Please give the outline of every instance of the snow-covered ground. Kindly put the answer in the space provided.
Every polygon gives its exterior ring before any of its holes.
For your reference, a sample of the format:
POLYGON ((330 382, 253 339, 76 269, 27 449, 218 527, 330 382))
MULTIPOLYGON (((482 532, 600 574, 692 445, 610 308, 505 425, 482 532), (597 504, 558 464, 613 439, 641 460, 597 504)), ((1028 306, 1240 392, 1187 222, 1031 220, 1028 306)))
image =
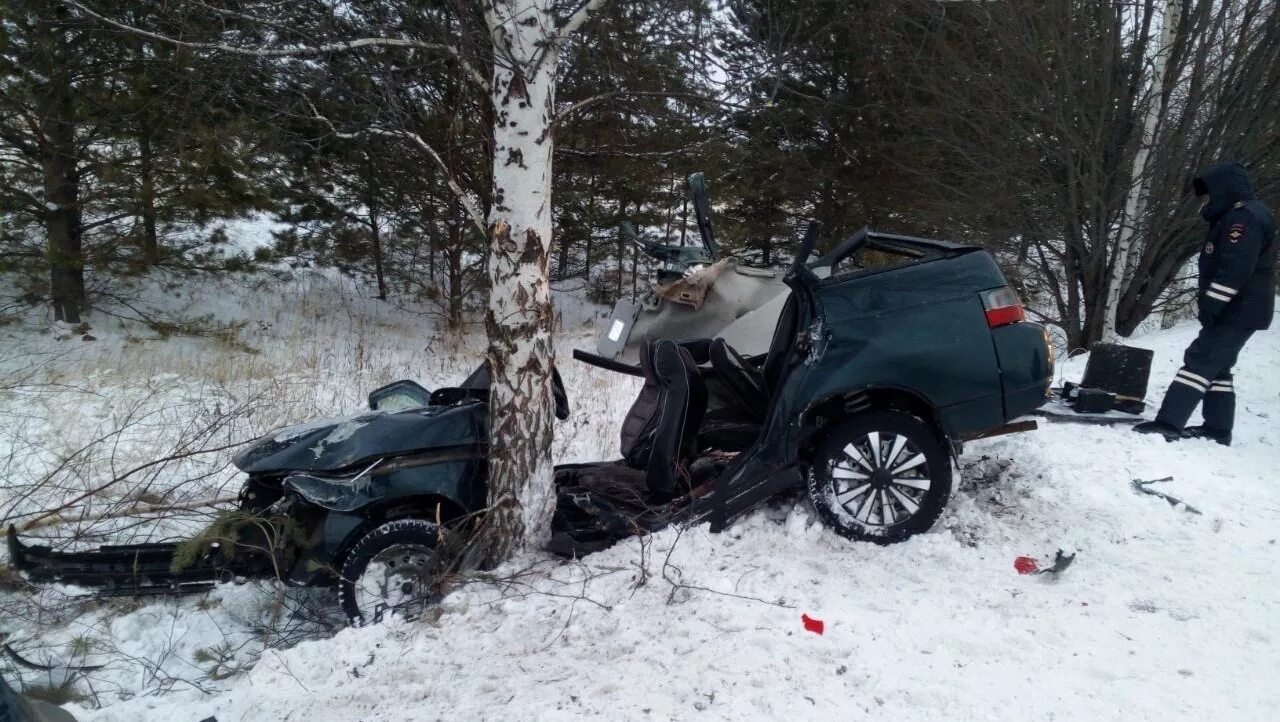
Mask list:
MULTIPOLYGON (((460 587, 429 618, 326 633, 319 617, 298 621, 294 636, 269 633, 267 625, 331 600, 291 593, 285 604, 268 585, 225 586, 196 599, 78 603, 58 621, 0 616, 0 632, 32 655, 108 664, 76 683, 85 700, 71 707, 84 720, 376 720, 763 719, 1273 720, 1280 709, 1280 609, 1273 576, 1280 565, 1280 451, 1274 443, 1280 411, 1280 332, 1259 334, 1244 352, 1235 380, 1241 399, 1235 446, 1196 441, 1173 444, 1118 428, 1044 422, 1038 432, 969 444, 949 510, 933 531, 892 547, 850 543, 823 529, 803 503, 779 503, 714 536, 704 527, 673 529, 569 563, 534 555, 500 569, 504 585, 475 580, 460 587), (1012 562, 1022 554, 1049 560, 1059 547, 1078 555, 1062 576, 1019 576, 1012 562), (1198 515, 1134 491, 1131 480, 1167 477, 1160 488, 1204 512, 1198 515), (824 621, 824 634, 806 632, 801 615, 824 621)), ((360 296, 351 284, 329 274, 302 272, 286 280, 260 277, 181 286, 191 314, 246 322, 234 343, 205 339, 141 340, 137 326, 94 320, 95 341, 57 340, 25 323, 0 328, 0 353, 9 377, 34 358, 42 364, 31 380, 57 384, 0 392, 0 452, 9 480, 35 478, 133 408, 146 420, 123 437, 114 460, 100 459, 26 500, 20 486, 0 487, 0 513, 20 514, 100 484, 122 469, 170 449, 191 418, 206 420, 247 405, 253 408, 218 432, 230 438, 310 417, 358 411, 369 389, 402 376, 433 386, 460 378, 477 359, 474 340, 447 348, 423 316, 360 296)), ((615 456, 617 425, 637 390, 637 382, 566 361, 561 364, 575 414, 560 426, 555 453, 564 461, 615 456)), ((214 497, 235 491, 236 476, 218 460, 179 463, 165 479, 193 478, 171 497, 158 476, 146 492, 165 503, 214 497)), ((1188 325, 1132 340, 1157 352, 1149 400, 1158 401, 1196 329, 1188 325)), ((588 343, 592 310, 569 301, 561 351, 588 343)), ((27 592, 6 590, 0 577, 0 609, 19 610, 27 592)), ((1066 378, 1079 378, 1083 358, 1061 367, 1066 378)), ((131 480, 117 499, 145 498, 131 480)), ((147 525, 117 532, 156 533, 147 525)))

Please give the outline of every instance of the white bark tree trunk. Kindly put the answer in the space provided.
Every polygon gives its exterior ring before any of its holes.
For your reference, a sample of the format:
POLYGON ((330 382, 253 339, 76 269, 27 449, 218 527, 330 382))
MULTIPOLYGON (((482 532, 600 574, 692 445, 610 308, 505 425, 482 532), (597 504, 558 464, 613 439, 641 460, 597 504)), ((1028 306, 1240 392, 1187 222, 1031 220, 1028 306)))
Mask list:
POLYGON ((1167 0, 1162 11, 1160 35, 1152 61, 1152 72, 1150 96, 1144 117, 1141 134, 1131 173, 1131 186, 1128 193, 1109 279, 1102 333, 1103 340, 1113 342, 1117 339, 1117 314, 1120 296, 1126 279, 1130 259, 1134 254, 1134 238, 1137 224, 1144 211, 1148 192, 1147 166, 1156 130, 1164 111, 1163 88, 1168 57, 1176 35, 1179 0, 1167 0))
POLYGON ((494 112, 493 198, 488 220, 490 251, 487 269, 490 283, 486 322, 489 343, 488 358, 492 382, 490 399, 489 506, 486 525, 489 561, 497 563, 524 547, 540 546, 548 538, 554 505, 551 450, 553 410, 551 375, 554 361, 548 263, 552 235, 551 198, 555 77, 557 56, 557 29, 550 0, 489 0, 487 18, 496 56, 490 89, 494 112))

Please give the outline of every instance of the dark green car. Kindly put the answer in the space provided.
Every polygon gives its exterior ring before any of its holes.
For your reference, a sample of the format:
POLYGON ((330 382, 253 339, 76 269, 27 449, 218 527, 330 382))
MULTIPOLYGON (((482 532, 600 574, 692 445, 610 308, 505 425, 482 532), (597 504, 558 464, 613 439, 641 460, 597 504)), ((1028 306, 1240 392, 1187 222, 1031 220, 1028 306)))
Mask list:
POLYGON ((943 510, 951 488, 951 458, 966 440, 1033 428, 1035 424, 1015 422, 1043 404, 1052 374, 1053 354, 1045 328, 1025 320, 1023 308, 990 254, 976 247, 862 230, 815 263, 801 264, 802 250, 786 279, 791 291, 763 366, 746 365, 748 372, 758 369, 769 404, 759 438, 720 480, 711 520, 717 529, 761 499, 785 488, 803 484, 823 521, 845 536, 888 544, 929 528, 943 510), (830 270, 821 278, 810 269, 830 270))
MULTIPOLYGON (((578 350, 578 360, 646 379, 620 430, 620 459, 559 466, 551 551, 582 555, 676 522, 710 521, 713 532, 780 492, 803 489, 824 522, 845 537, 889 544, 930 528, 947 503, 952 481, 952 459, 966 440, 1034 427, 1016 420, 1042 405, 1052 372, 1052 355, 1044 328, 1024 320, 1022 307, 990 255, 978 248, 863 230, 815 262, 808 262, 817 232, 812 226, 785 279, 790 290, 766 353, 746 359, 722 339, 653 340, 643 343, 638 366, 578 350)), ((188 546, 179 565, 176 544, 106 546, 95 553, 63 553, 21 543, 10 528, 9 549, 12 562, 34 579, 109 588, 114 594, 194 591, 217 579, 278 574, 295 585, 337 585, 342 606, 353 620, 368 620, 429 598, 438 564, 438 525, 481 514, 487 502, 488 374, 484 364, 458 386, 429 391, 409 380, 397 382, 370 394, 371 414, 277 430, 243 451, 233 462, 248 475, 237 518, 250 520, 228 546, 225 529, 195 557, 188 546), (290 533, 263 539, 263 530, 288 528, 290 533)), ((555 373, 556 416, 567 418, 569 401, 555 373)))
MULTIPOLYGON (((579 360, 646 377, 647 384, 622 431, 623 451, 631 468, 645 468, 648 492, 661 498, 695 488, 690 507, 695 518, 710 518, 713 532, 777 493, 801 486, 824 522, 845 537, 889 544, 929 528, 943 511, 951 489, 953 457, 959 454, 964 441, 1034 428, 1034 422, 1017 420, 1043 405, 1052 374, 1053 354, 1045 328, 1025 320, 1023 308, 990 254, 976 247, 862 230, 816 261, 808 262, 814 233, 812 228, 785 279, 790 290, 766 354, 748 360, 721 339, 644 343, 639 368, 578 351, 579 360), (683 435, 683 441, 631 457, 628 451, 640 419, 665 416, 667 429, 653 435, 683 435), (655 404, 647 399, 661 392, 667 394, 655 404), (720 466, 706 461, 729 456, 720 466)), ((599 466, 588 464, 589 475, 599 475, 599 466)))

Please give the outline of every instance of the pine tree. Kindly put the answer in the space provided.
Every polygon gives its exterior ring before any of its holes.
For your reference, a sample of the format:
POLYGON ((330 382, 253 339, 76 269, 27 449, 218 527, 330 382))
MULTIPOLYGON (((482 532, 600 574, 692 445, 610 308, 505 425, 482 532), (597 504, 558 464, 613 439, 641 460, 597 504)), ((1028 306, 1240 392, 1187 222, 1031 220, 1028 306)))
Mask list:
MULTIPOLYGON (((248 126, 245 99, 252 96, 254 76, 243 62, 197 67, 192 53, 150 45, 137 36, 108 29, 61 3, 20 0, 12 4, 0 37, 0 117, 0 182, 9 221, 0 240, 17 271, 48 273, 47 291, 56 320, 78 323, 89 301, 85 289, 86 266, 103 273, 126 272, 161 261, 161 237, 167 224, 199 224, 268 205, 254 174, 259 158, 253 145, 245 141, 248 126)), ((126 18, 154 16, 151 3, 116 0, 99 7, 126 18)), ((169 26, 189 33, 201 30, 186 17, 173 17, 169 26)))

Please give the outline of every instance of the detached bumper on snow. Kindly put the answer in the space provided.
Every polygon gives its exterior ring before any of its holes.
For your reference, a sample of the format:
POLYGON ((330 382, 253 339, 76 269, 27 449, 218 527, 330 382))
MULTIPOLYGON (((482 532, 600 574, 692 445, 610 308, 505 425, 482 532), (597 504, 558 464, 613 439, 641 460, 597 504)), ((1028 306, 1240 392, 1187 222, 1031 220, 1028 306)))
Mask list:
POLYGON ((19 540, 16 529, 11 524, 7 531, 7 546, 11 564, 31 580, 38 583, 59 583, 94 588, 107 595, 169 594, 198 592, 210 588, 215 581, 232 579, 237 573, 236 562, 218 559, 216 554, 199 559, 179 569, 174 569, 174 556, 178 546, 174 543, 156 543, 99 547, 96 551, 80 552, 59 552, 42 545, 25 545, 19 540))

